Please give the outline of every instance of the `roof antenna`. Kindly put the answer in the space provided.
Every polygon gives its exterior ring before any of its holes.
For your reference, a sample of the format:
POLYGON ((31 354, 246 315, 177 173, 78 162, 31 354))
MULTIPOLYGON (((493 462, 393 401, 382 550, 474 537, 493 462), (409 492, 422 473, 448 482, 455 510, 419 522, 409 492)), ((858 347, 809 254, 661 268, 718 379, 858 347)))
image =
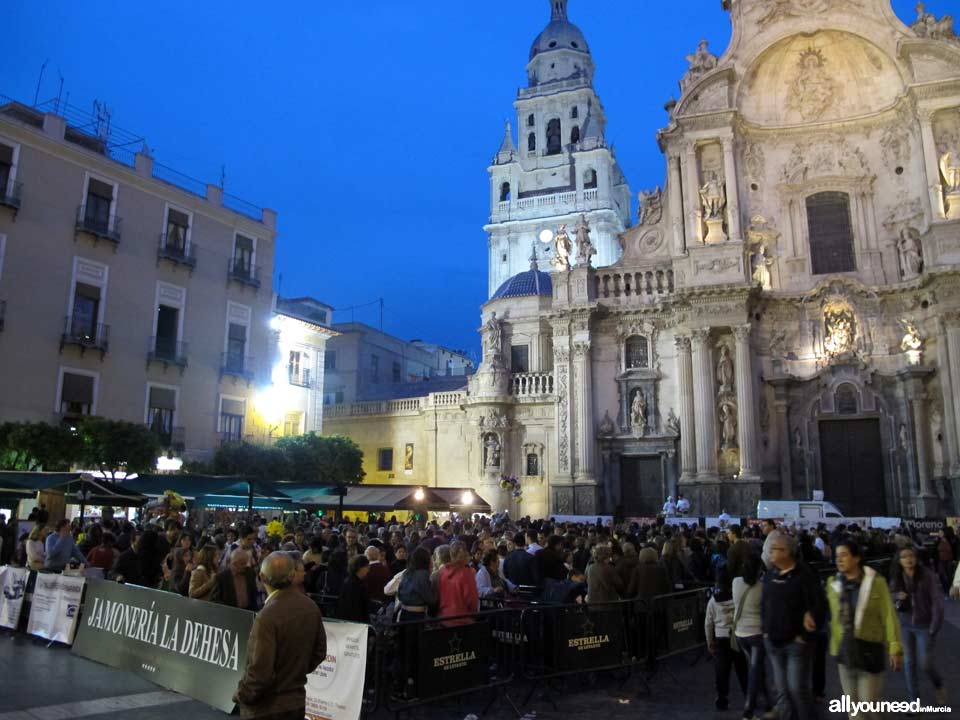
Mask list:
POLYGON ((226 176, 225 165, 221 165, 220 184, 221 191, 224 191, 225 187, 225 180, 226 176))
POLYGON ((37 84, 33 106, 35 109, 38 103, 39 93, 41 85, 43 74, 48 63, 49 59, 46 59, 42 65, 40 71, 37 84))

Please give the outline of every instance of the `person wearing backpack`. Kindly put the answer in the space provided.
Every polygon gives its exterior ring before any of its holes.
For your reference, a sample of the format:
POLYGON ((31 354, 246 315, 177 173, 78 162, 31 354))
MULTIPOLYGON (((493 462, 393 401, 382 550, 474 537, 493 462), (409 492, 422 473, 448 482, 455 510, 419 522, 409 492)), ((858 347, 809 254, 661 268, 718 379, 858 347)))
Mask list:
POLYGON ((763 562, 759 556, 753 554, 747 559, 742 576, 734 578, 732 588, 734 611, 733 632, 730 640, 746 657, 748 665, 748 678, 744 709, 742 717, 746 720, 754 717, 756 711, 758 695, 762 692, 767 701, 768 709, 772 709, 769 694, 766 688, 766 673, 765 668, 766 658, 762 630, 762 600, 763 586, 761 579, 764 567, 763 562))
POLYGON ((725 570, 719 570, 717 584, 707 606, 705 616, 705 632, 708 650, 715 660, 715 683, 717 695, 715 705, 717 710, 727 710, 729 706, 729 683, 730 669, 734 669, 743 693, 747 694, 747 664, 745 655, 735 650, 731 644, 731 635, 734 619, 734 604, 729 577, 725 570))

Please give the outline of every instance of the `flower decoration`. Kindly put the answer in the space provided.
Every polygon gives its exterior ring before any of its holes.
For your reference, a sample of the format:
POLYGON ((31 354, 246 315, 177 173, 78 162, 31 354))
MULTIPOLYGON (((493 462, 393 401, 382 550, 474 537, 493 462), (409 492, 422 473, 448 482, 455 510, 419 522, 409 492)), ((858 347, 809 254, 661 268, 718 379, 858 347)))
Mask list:
POLYGON ((522 502, 522 489, 520 479, 515 475, 503 475, 500 480, 500 485, 501 489, 508 491, 517 502, 522 502))
POLYGON ((267 535, 279 538, 282 538, 284 534, 284 525, 277 520, 273 520, 267 524, 267 535))

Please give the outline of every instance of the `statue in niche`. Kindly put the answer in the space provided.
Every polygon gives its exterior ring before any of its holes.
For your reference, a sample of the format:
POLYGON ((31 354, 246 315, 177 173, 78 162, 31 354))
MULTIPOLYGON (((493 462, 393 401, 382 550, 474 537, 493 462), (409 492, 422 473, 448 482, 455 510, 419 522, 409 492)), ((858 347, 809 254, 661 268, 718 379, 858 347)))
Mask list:
POLYGON ((615 427, 608 410, 607 410, 599 426, 598 431, 601 436, 612 436, 615 431, 615 427))
POLYGON ((580 220, 576 228, 577 258, 579 263, 588 267, 590 266, 592 256, 597 254, 597 251, 590 239, 590 228, 584 214, 581 214, 580 220))
POLYGON ((484 326, 484 344, 488 361, 493 364, 497 364, 501 360, 502 352, 502 321, 498 319, 495 310, 490 318, 484 326))
POLYGON ((938 21, 932 13, 927 13, 925 4, 921 2, 916 5, 917 18, 911 27, 918 37, 940 40, 957 40, 953 24, 953 19, 951 15, 946 15, 938 21))
POLYGON ((700 189, 699 194, 701 199, 703 212, 705 220, 711 220, 722 219, 727 202, 725 188, 724 184, 720 182, 718 172, 712 171, 706 174, 706 181, 700 189))
POLYGON ((699 78, 716 68, 718 64, 718 58, 708 50, 708 41, 704 39, 699 42, 696 53, 685 56, 690 66, 680 82, 682 92, 699 78))
POLYGON ((668 433, 679 436, 681 432, 681 427, 679 419, 675 413, 673 408, 671 406, 665 424, 668 433))
POLYGON ((774 262, 766 254, 766 247, 761 243, 754 252, 753 263, 753 271, 752 278, 755 283, 758 283, 763 290, 771 290, 771 277, 770 268, 774 262))
POLYGON ((770 355, 776 359, 783 360, 786 356, 787 332, 784 328, 780 328, 773 331, 770 341, 769 346, 770 355))
POLYGON ((554 245, 555 257, 550 261, 557 271, 566 271, 571 269, 570 258, 572 247, 572 243, 566 231, 566 225, 562 224, 558 230, 554 238, 554 245))
POLYGON ((736 408, 732 403, 726 402, 721 405, 720 410, 722 449, 731 449, 737 447, 737 427, 736 408))
POLYGON ((923 268, 922 250, 920 242, 920 233, 916 228, 908 227, 903 229, 897 242, 897 247, 901 264, 901 269, 904 279, 911 279, 921 275, 923 268))
POLYGON ((484 444, 485 448, 485 467, 489 469, 496 469, 501 467, 501 446, 498 437, 494 434, 488 434, 484 444))
POLYGON ((900 423, 899 427, 898 434, 899 445, 902 450, 907 451, 909 444, 909 440, 908 431, 905 423, 900 423))
POLYGON ((658 185, 653 191, 641 191, 638 196, 639 201, 638 212, 638 222, 641 226, 654 225, 660 222, 663 213, 662 198, 662 191, 658 185))
POLYGON ((646 432, 646 424, 647 404, 645 395, 643 389, 638 389, 635 393, 631 405, 631 425, 636 435, 640 437, 644 436, 646 432))
POLYGON ((796 79, 791 83, 787 105, 791 109, 798 111, 801 117, 807 121, 819 119, 834 101, 838 85, 829 75, 826 70, 827 61, 821 49, 810 48, 801 52, 798 62, 798 71, 796 79))
POLYGON ((923 340, 917 327, 911 320, 901 320, 900 322, 904 329, 904 334, 901 341, 901 350, 905 352, 918 351, 922 350, 923 340))
POLYGON ((960 193, 960 153, 953 147, 954 143, 948 138, 943 144, 944 148, 941 153, 939 164, 941 173, 945 182, 945 190, 948 195, 958 193, 960 193))
POLYGON ((720 349, 720 356, 717 365, 717 378, 719 385, 719 390, 720 394, 732 392, 734 379, 734 370, 729 348, 724 344, 720 349))
POLYGON ((855 322, 852 314, 849 310, 842 308, 841 309, 829 310, 824 314, 824 328, 825 332, 824 349, 829 357, 835 357, 853 351, 855 336, 855 322))

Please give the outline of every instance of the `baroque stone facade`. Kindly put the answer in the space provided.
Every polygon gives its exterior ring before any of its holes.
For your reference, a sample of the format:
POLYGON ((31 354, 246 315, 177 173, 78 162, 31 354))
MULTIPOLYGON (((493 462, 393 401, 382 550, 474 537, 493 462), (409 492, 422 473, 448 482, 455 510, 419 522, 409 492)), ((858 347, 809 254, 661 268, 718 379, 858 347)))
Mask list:
MULTIPOLYGON (((752 513, 759 497, 808 498, 818 489, 849 515, 926 515, 960 508, 960 43, 948 22, 923 11, 911 27, 897 19, 888 0, 725 0, 734 27, 730 45, 718 58, 702 43, 681 82, 681 94, 658 138, 665 162, 665 179, 640 195, 639 223, 619 234, 620 254, 611 264, 603 250, 593 264, 573 256, 547 274, 542 251, 534 251, 530 269, 506 280, 483 308, 484 361, 446 420, 460 444, 436 463, 436 484, 472 484, 496 507, 518 510, 496 484, 501 474, 525 475, 530 448, 537 448, 536 476, 524 480, 523 513, 650 515, 677 490, 690 498, 695 514, 752 513), (497 465, 481 459, 490 438, 499 443, 497 465)), ((539 220, 554 237, 576 222, 559 213, 539 220)), ((424 399, 416 423, 436 423, 440 414, 424 399)), ((567 21, 565 2, 552 2, 552 24, 567 21)), ((536 58, 576 55, 535 44, 536 58)), ((583 38, 567 28, 547 28, 546 37, 583 38)), ((349 433, 349 421, 327 423, 349 433)), ((513 140, 499 155, 507 163, 513 140)))

